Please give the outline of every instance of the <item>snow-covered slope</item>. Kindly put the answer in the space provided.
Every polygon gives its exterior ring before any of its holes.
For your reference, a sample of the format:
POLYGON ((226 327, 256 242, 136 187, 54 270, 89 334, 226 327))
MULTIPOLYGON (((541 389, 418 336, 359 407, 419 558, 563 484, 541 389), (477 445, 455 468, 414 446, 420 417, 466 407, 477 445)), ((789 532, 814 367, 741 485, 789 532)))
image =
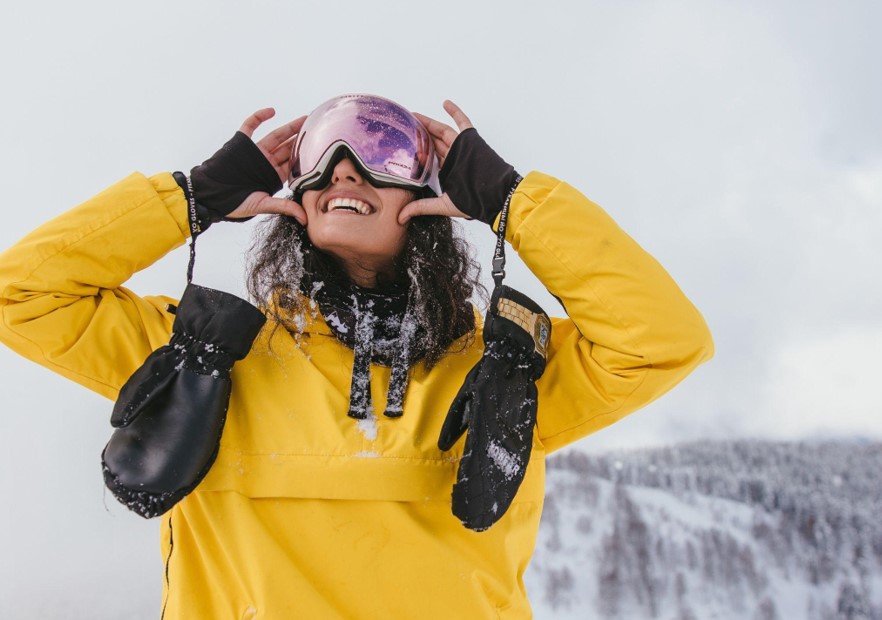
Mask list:
POLYGON ((743 441, 726 443, 700 443, 671 448, 618 453, 594 458, 574 451, 549 460, 547 501, 534 560, 525 579, 537 619, 627 618, 770 620, 882 619, 882 444, 858 443, 794 444, 743 441))

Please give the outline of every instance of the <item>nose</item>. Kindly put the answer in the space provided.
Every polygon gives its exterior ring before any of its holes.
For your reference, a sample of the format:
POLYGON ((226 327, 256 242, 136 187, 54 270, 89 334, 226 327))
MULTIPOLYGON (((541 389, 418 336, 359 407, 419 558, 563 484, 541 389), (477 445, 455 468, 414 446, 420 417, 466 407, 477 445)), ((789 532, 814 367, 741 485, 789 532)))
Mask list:
POLYGON ((335 184, 345 180, 357 184, 361 184, 364 180, 355 165, 347 155, 340 160, 334 167, 332 178, 332 183, 335 184))

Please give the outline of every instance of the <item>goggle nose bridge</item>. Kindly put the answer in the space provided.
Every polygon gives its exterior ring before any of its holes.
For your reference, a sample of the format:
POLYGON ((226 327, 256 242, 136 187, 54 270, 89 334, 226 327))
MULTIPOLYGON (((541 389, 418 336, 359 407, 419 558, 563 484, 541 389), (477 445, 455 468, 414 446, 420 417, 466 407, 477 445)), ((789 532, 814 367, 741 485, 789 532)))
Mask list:
MULTIPOLYGON (((331 181, 334 168, 344 158, 349 159, 363 179, 373 185, 380 187, 399 187, 407 189, 419 190, 425 187, 425 181, 411 181, 395 175, 375 171, 367 167, 353 148, 344 140, 337 140, 328 146, 314 168, 313 172, 296 179, 297 185, 296 189, 292 188, 295 196, 302 195, 302 191, 323 188, 331 181)), ((289 178, 289 185, 294 182, 293 173, 289 178)), ((428 175, 424 173, 424 177, 428 175)))

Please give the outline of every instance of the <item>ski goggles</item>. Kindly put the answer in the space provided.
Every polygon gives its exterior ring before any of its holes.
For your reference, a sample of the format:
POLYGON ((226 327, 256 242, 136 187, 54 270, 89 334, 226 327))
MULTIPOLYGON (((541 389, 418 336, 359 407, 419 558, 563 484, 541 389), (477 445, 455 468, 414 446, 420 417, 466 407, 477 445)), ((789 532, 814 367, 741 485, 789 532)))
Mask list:
POLYGON ((304 191, 324 187, 329 183, 335 165, 347 155, 370 184, 381 187, 399 187, 423 193, 428 189, 437 196, 441 195, 438 173, 438 164, 431 138, 424 126, 409 111, 392 101, 373 95, 353 94, 336 97, 322 104, 309 114, 299 133, 292 151, 289 186, 298 201, 304 191))

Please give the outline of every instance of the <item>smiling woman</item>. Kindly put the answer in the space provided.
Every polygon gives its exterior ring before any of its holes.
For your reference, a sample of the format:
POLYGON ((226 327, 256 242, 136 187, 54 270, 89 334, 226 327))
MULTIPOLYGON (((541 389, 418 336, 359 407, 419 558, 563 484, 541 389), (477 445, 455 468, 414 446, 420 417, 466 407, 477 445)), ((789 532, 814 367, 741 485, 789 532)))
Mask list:
POLYGON ((404 247, 406 236, 406 227, 398 221, 403 208, 414 200, 415 192, 400 188, 375 188, 365 181, 350 158, 344 158, 333 167, 332 180, 324 190, 308 190, 303 193, 302 204, 308 219, 308 232, 310 240, 316 248, 336 258, 356 284, 370 288, 376 286, 378 276, 393 276, 393 262, 404 247))
POLYGON ((521 618, 531 616, 522 578, 535 544, 544 493, 545 455, 613 423, 666 392, 712 354, 712 342, 703 319, 666 272, 598 207, 569 185, 536 171, 522 177, 490 148, 455 104, 444 103, 459 130, 377 96, 352 95, 335 98, 255 142, 250 138, 273 110, 255 112, 222 149, 188 174, 133 175, 38 229, 0 256, 0 338, 17 352, 117 402, 112 422, 117 428, 105 453, 105 480, 117 496, 142 516, 161 515, 165 572, 163 618, 521 618), (256 307, 226 294, 190 285, 181 300, 137 296, 122 285, 130 276, 218 222, 246 219, 267 214, 250 253, 248 286, 256 307), (469 300, 480 292, 476 266, 452 222, 454 217, 475 219, 496 229, 565 307, 569 316, 550 320, 532 300, 497 282, 484 323, 469 300), (287 178, 291 196, 275 198, 287 178))

